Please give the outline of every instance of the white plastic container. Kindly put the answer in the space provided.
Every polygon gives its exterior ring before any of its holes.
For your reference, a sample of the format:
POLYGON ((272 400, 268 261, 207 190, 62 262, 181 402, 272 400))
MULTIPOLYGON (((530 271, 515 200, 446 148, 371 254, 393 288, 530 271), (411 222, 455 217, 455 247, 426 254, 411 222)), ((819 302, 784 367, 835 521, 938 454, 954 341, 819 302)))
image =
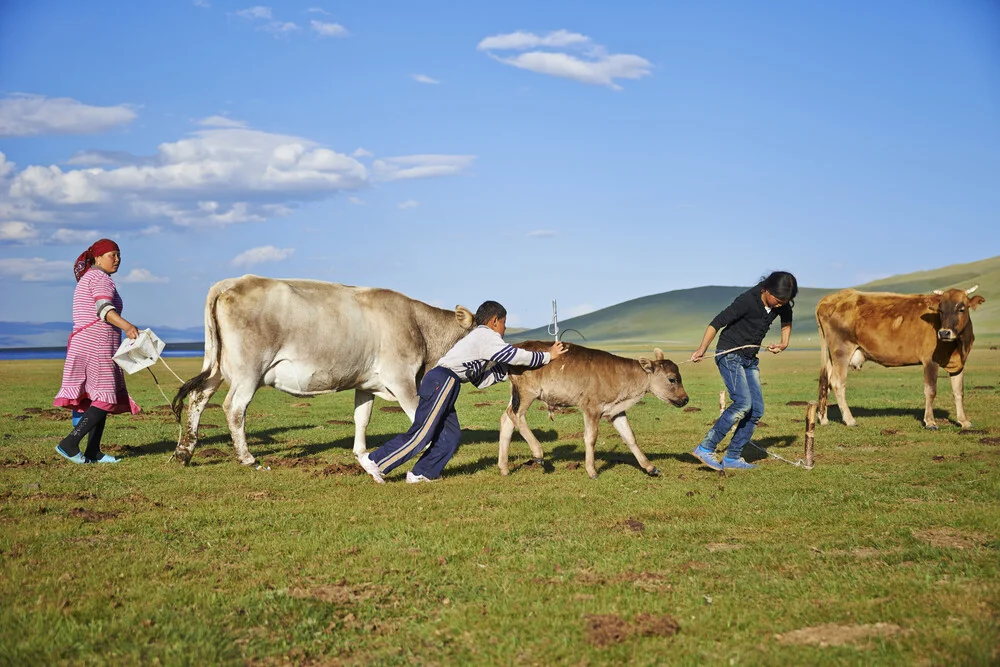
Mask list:
POLYGON ((156 336, 149 328, 142 331, 136 339, 125 338, 112 358, 122 369, 131 374, 155 364, 166 344, 156 336))

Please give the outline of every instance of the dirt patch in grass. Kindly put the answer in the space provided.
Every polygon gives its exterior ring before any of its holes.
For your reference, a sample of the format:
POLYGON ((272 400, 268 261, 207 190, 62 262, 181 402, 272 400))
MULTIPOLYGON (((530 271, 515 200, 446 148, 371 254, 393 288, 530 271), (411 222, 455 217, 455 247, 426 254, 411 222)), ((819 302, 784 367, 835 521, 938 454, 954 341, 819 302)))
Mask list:
POLYGON ((401 407, 394 405, 389 406, 384 406, 380 407, 380 411, 386 413, 402 413, 403 409, 401 407))
POLYGON ((327 424, 336 425, 353 425, 353 422, 346 420, 342 420, 332 419, 326 421, 327 424))
POLYGON ((822 647, 839 646, 852 646, 858 648, 866 648, 871 646, 874 639, 879 638, 884 639, 905 633, 906 631, 896 624, 879 622, 875 624, 841 625, 832 623, 804 628, 781 634, 776 634, 775 638, 779 643, 787 645, 809 645, 822 647))
POLYGON ((0 468, 29 468, 46 466, 49 464, 44 460, 40 460, 36 461, 25 458, 11 459, 5 459, 0 460, 0 468))
POLYGON ((731 543, 709 543, 705 545, 707 550, 712 553, 739 550, 745 547, 743 544, 731 543))
POLYGON ((987 429, 960 429, 959 434, 962 435, 986 435, 990 431, 987 429))
POLYGON ((615 524, 615 527, 631 532, 640 533, 645 532, 645 523, 631 517, 615 524))
POLYGON ((978 390, 993 389, 996 387, 993 385, 976 385, 978 386, 974 386, 971 388, 978 390))
POLYGON ((786 406, 808 406, 808 401, 795 400, 794 401, 790 401, 786 402, 786 406))
POLYGON ((351 464, 334 463, 326 466, 321 470, 313 472, 313 477, 327 477, 332 475, 343 476, 353 476, 361 474, 365 472, 359 465, 351 464))
POLYGON ((895 435, 901 432, 897 429, 887 428, 881 430, 881 435, 887 436, 890 435, 895 435))
POLYGON ((225 458, 230 455, 225 452, 217 448, 208 448, 203 450, 199 450, 196 452, 199 457, 214 459, 225 458))
POLYGON ((291 404, 290 407, 296 408, 307 407, 311 407, 311 403, 307 402, 297 402, 291 404))
POLYGON ((694 406, 687 406, 683 408, 683 412, 700 412, 701 408, 694 406))
POLYGON ((480 402, 474 403, 474 407, 485 407, 505 403, 502 401, 487 401, 485 402, 480 402))
POLYGON ((388 586, 377 585, 369 582, 355 585, 348 585, 344 579, 334 584, 324 584, 306 587, 295 587, 289 589, 289 596, 301 599, 311 599, 338 605, 345 605, 371 599, 381 599, 391 594, 392 588, 388 586))
POLYGON ((949 528, 934 528, 924 530, 912 531, 912 536, 937 548, 970 549, 988 542, 990 538, 986 534, 973 532, 967 533, 949 528))
POLYGON ((565 469, 570 470, 575 470, 580 468, 581 464, 578 462, 570 462, 565 465, 565 469))
POLYGON ((996 445, 994 446, 1000 445, 1000 437, 983 437, 978 441, 982 444, 991 445, 996 445))
POLYGON ((269 490, 265 489, 260 491, 250 492, 246 494, 246 499, 252 501, 256 501, 269 499, 273 497, 269 490))
POLYGON ((640 613, 630 622, 615 614, 597 615, 588 615, 584 617, 587 633, 587 639, 593 645, 599 648, 622 642, 634 636, 654 636, 669 637, 675 635, 680 629, 679 623, 672 617, 668 615, 656 615, 640 613))
POLYGON ((81 519, 85 522, 99 522, 112 519, 119 513, 113 511, 105 512, 99 512, 86 509, 81 507, 77 507, 70 510, 67 516, 70 518, 81 519))
POLYGON ((316 468, 324 465, 325 461, 315 456, 300 456, 298 457, 288 457, 269 459, 266 464, 273 468, 297 468, 301 467, 316 468))

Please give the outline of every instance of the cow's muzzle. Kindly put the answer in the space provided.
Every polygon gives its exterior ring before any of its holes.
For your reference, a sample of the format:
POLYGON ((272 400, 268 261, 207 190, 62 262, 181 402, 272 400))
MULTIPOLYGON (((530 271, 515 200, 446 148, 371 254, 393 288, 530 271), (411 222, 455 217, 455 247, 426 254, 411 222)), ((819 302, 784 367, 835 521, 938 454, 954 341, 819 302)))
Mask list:
POLYGON ((680 399, 670 399, 670 401, 674 406, 679 407, 683 407, 688 404, 689 400, 689 396, 685 396, 680 399))
POLYGON ((937 332, 937 336, 940 341, 952 341, 956 339, 955 332, 951 329, 939 329, 937 332))

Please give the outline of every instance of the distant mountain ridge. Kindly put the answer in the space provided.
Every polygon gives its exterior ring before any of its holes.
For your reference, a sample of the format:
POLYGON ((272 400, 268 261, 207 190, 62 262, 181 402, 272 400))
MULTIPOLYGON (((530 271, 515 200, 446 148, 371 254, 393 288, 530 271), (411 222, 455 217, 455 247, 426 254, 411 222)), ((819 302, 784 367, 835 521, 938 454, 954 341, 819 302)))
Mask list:
MULTIPOLYGON (((559 322, 562 339, 581 343, 580 333, 586 338, 586 344, 605 348, 646 347, 693 349, 699 342, 706 326, 712 317, 750 286, 705 286, 644 296, 559 322)), ((976 335, 1000 335, 1000 256, 979 261, 889 277, 856 286, 860 290, 906 293, 927 293, 937 289, 958 288, 967 289, 978 282, 979 292, 988 300, 972 314, 976 335)), ((0 322, 0 348, 47 347, 64 346, 72 326, 69 322, 0 322)), ((839 290, 802 287, 795 301, 792 346, 809 347, 817 345, 814 309, 821 297, 839 290)), ((203 326, 183 328, 153 325, 152 330, 167 343, 203 342, 203 326)), ((545 326, 531 329, 509 329, 506 338, 513 342, 534 339, 551 339, 545 326)), ((777 326, 769 336, 777 337, 777 326)))

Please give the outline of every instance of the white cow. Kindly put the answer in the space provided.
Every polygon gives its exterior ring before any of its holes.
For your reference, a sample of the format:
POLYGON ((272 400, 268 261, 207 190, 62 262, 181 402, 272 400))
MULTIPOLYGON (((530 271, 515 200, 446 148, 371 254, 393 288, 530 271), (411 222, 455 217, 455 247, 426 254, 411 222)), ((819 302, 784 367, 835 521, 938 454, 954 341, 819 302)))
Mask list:
POLYGON ((280 280, 248 275, 219 281, 209 289, 205 311, 205 354, 202 373, 184 383, 171 403, 179 422, 184 400, 190 394, 187 423, 180 436, 174 455, 186 465, 197 444, 198 425, 204 408, 225 379, 231 387, 223 405, 238 461, 249 466, 256 461, 246 447, 245 410, 260 386, 270 386, 290 394, 302 397, 350 389, 355 389, 355 456, 366 452, 365 432, 373 410, 374 396, 398 402, 412 422, 415 414, 420 379, 453 345, 474 327, 474 315, 461 305, 453 311, 436 308, 391 290, 349 286, 310 280, 280 280))

